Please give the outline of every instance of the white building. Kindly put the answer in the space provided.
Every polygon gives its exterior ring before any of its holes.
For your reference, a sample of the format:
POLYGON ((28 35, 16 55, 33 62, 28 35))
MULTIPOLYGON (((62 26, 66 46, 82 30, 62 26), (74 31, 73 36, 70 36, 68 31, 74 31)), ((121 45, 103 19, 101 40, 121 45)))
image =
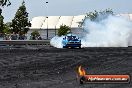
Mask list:
MULTIPOLYGON (((56 35, 57 31, 58 28, 62 25, 66 25, 70 27, 71 27, 72 30, 71 31, 75 33, 75 34, 81 32, 79 31, 83 31, 81 26, 80 23, 81 23, 85 20, 86 14, 85 15, 71 16, 48 16, 48 18, 44 17, 46 16, 42 16, 34 17, 31 21, 31 26, 29 32, 28 30, 28 35, 30 35, 32 31, 33 32, 35 30, 39 31, 40 34, 43 39, 47 39, 47 28, 48 30, 48 39, 50 39, 56 35)), ((128 19, 132 20, 132 14, 118 14, 115 16, 122 16, 128 19)))
POLYGON ((72 31, 76 29, 76 31, 79 30, 81 30, 80 25, 81 22, 83 22, 86 16, 87 15, 80 15, 76 16, 48 16, 48 18, 44 17, 46 16, 42 16, 34 17, 31 21, 31 26, 29 32, 28 30, 28 35, 32 34, 30 33, 36 30, 39 31, 39 32, 43 39, 46 39, 47 37, 47 28, 48 30, 48 38, 50 39, 56 35, 58 27, 59 29, 61 25, 65 25, 71 27, 72 31))

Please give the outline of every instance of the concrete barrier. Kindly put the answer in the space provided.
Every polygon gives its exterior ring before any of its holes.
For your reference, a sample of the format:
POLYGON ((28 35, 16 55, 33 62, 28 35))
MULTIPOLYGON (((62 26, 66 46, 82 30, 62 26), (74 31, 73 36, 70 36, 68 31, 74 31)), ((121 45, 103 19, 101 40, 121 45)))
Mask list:
POLYGON ((48 45, 49 47, 50 43, 50 40, 1 40, 0 42, 0 46, 7 45, 48 45))

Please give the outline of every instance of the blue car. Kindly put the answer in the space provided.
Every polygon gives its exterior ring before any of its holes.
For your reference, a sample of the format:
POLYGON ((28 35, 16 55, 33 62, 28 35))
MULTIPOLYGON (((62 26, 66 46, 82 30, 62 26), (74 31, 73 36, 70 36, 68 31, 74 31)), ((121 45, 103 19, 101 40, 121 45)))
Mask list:
POLYGON ((63 48, 81 48, 81 40, 75 36, 71 34, 72 35, 68 35, 64 37, 62 42, 63 46, 63 48))

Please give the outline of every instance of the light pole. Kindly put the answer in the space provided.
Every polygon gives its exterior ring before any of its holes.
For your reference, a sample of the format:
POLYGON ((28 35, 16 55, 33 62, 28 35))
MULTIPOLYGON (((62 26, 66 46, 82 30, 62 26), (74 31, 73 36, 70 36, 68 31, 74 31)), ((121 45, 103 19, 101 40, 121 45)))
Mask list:
POLYGON ((56 35, 56 25, 55 27, 55 37, 56 35))
POLYGON ((47 38, 48 40, 48 2, 46 2, 46 12, 47 14, 46 14, 47 26, 47 38))

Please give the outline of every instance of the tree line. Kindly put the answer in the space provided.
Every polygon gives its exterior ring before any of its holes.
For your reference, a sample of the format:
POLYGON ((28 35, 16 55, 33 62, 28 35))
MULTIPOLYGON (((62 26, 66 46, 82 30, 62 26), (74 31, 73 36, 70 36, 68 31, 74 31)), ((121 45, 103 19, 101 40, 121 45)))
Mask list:
MULTIPOLYGON (((19 36, 23 36, 22 35, 27 33, 29 29, 29 28, 31 25, 30 21, 28 19, 28 14, 29 14, 26 9, 25 2, 23 1, 21 5, 17 10, 15 15, 11 22, 4 23, 4 17, 2 15, 2 9, 0 9, 0 35, 2 36, 6 34, 13 34, 11 33, 15 34, 19 34, 19 36)), ((3 0, 0 2, 0 6, 9 6, 11 4, 9 0, 3 0)))

